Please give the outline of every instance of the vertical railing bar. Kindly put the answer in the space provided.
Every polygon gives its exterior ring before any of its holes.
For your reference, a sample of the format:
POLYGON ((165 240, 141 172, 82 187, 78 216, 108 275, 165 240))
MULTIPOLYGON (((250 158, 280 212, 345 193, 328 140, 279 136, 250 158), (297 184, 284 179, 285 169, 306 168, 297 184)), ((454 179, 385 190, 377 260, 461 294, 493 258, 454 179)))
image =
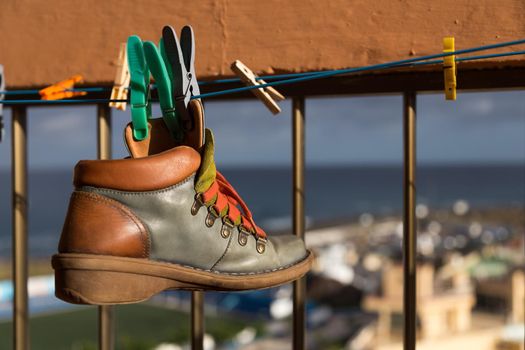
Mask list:
POLYGON ((204 291, 192 291, 191 300, 191 346, 192 350, 203 350, 204 330, 204 291))
POLYGON ((30 344, 29 340, 28 321, 28 293, 27 286, 28 276, 27 235, 27 151, 27 110, 26 106, 17 106, 12 108, 12 226, 12 242, 13 264, 14 293, 13 314, 13 345, 15 350, 24 350, 29 349, 30 344))
MULTIPOLYGON (((305 149, 305 100, 303 95, 299 97, 294 97, 292 103, 292 136, 293 158, 293 233, 304 240, 305 228, 304 193, 305 149)), ((305 349, 305 329, 306 325, 305 320, 306 276, 293 283, 293 350, 300 350, 305 349)))
POLYGON ((416 219, 415 215, 416 197, 416 92, 405 92, 403 98, 403 121, 404 155, 403 196, 403 260, 404 282, 404 298, 403 302, 404 316, 404 336, 403 338, 404 350, 415 350, 416 344, 416 238, 416 219))
POLYGON ((113 306, 107 305, 103 305, 98 307, 98 311, 99 327, 98 329, 99 333, 99 350, 110 350, 114 348, 114 310, 113 306))
MULTIPOLYGON (((191 294, 191 350, 202 350, 204 345, 204 291, 192 291, 191 294)), ((203 108, 206 106, 206 103, 202 100, 203 108)))
MULTIPOLYGON (((111 140, 111 110, 107 104, 99 104, 97 107, 97 155, 99 159, 110 159, 112 151, 111 140)), ((103 305, 98 307, 98 314, 99 322, 98 326, 99 336, 99 350, 112 350, 114 347, 114 311, 112 306, 103 305)))
POLYGON ((101 104, 97 106, 97 157, 100 159, 110 159, 112 155, 111 124, 111 110, 108 105, 101 104))

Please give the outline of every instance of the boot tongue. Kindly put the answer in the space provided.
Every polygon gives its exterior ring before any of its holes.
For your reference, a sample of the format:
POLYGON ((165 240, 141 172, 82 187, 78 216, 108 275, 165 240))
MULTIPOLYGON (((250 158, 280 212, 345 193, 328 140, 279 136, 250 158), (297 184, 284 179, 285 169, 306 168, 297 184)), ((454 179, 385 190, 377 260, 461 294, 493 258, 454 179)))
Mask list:
POLYGON ((131 122, 125 127, 125 143, 132 158, 141 158, 160 153, 175 147, 183 145, 191 147, 200 153, 204 145, 204 112, 202 104, 200 100, 191 100, 188 105, 189 113, 192 118, 193 124, 186 133, 182 142, 176 142, 166 126, 162 118, 150 119, 148 122, 149 132, 148 137, 143 140, 134 140, 131 122))
POLYGON ((212 184, 215 180, 216 176, 216 168, 214 158, 214 138, 212 133, 210 129, 205 129, 205 137, 206 141, 203 146, 203 150, 201 154, 201 165, 197 174, 195 184, 195 190, 199 193, 205 192, 212 184))

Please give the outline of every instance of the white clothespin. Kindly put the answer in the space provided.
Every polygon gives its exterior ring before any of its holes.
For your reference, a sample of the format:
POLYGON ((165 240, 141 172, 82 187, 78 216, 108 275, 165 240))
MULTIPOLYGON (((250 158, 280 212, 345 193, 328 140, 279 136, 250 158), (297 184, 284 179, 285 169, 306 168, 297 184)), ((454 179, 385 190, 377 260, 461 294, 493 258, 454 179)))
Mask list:
MULTIPOLYGON (((255 89, 251 90, 266 106, 273 114, 277 114, 281 112, 280 108, 274 100, 281 101, 285 99, 285 97, 271 86, 267 86, 259 89, 255 89)), ((240 61, 236 59, 236 61, 232 63, 231 68, 236 75, 240 77, 241 81, 250 86, 256 86, 261 84, 265 84, 265 80, 257 80, 257 75, 252 72, 249 68, 240 61)))
MULTIPOLYGON (((0 143, 4 139, 4 135, 5 131, 3 120, 3 105, 4 104, 0 103, 0 143)), ((4 66, 0 65, 0 92, 5 91, 5 77, 3 67, 4 66)), ((0 101, 4 99, 4 94, 0 93, 0 101)))
MULTIPOLYGON (((116 64, 117 68, 114 83, 112 90, 110 99, 115 100, 127 100, 128 92, 128 88, 130 81, 130 76, 128 63, 127 58, 127 54, 126 43, 121 43, 120 48, 119 55, 116 64)), ((125 112, 127 103, 125 102, 110 102, 108 106, 116 108, 125 112)))

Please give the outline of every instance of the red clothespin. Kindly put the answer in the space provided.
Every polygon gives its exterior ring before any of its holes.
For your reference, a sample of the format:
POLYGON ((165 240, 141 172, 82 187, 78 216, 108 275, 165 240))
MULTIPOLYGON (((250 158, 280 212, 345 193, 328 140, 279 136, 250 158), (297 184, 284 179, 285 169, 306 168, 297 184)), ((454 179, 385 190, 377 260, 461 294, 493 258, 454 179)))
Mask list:
POLYGON ((83 81, 83 77, 80 75, 75 75, 70 78, 54 84, 50 86, 39 91, 42 100, 57 100, 79 96, 83 96, 87 94, 86 92, 81 92, 69 91, 67 90, 73 89, 75 84, 83 81))
MULTIPOLYGON (((128 88, 130 81, 130 75, 129 68, 127 60, 127 47, 126 43, 122 43, 120 46, 119 56, 116 62, 117 69, 113 87, 112 90, 110 100, 127 100, 128 94, 128 88)), ((110 102, 108 106, 124 111, 126 110, 127 102, 110 102)))
MULTIPOLYGON (((259 89, 255 89, 251 90, 266 106, 273 114, 277 114, 281 112, 280 108, 274 100, 281 101, 285 99, 285 97, 271 86, 267 86, 259 89)), ((236 61, 232 63, 231 68, 236 75, 240 77, 241 81, 250 86, 256 86, 261 84, 265 84, 265 80, 257 80, 257 75, 252 72, 249 68, 240 61, 236 59, 236 61)))

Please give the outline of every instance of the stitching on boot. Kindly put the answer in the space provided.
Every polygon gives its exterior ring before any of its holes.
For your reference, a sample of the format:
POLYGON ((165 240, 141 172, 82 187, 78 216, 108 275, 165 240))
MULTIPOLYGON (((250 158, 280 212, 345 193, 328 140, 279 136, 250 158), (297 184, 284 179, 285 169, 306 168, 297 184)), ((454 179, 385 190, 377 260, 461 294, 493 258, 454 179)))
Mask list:
POLYGON ((149 240, 149 233, 147 230, 146 226, 139 218, 132 214, 130 209, 126 208, 119 202, 94 193, 87 192, 81 191, 76 191, 72 193, 72 197, 77 197, 86 199, 95 202, 107 205, 117 210, 131 220, 139 230, 142 243, 143 251, 143 257, 146 258, 149 256, 150 245, 149 240), (141 226, 144 228, 143 230, 141 226))
POLYGON ((157 194, 164 193, 176 188, 180 187, 190 181, 195 177, 195 173, 194 173, 182 181, 176 184, 166 188, 160 190, 144 191, 137 192, 125 191, 116 190, 104 188, 95 187, 91 186, 83 186, 78 190, 87 189, 93 189, 98 192, 118 194, 129 196, 137 196, 152 195, 157 194))
POLYGON ((230 234, 229 240, 225 250, 224 252, 218 260, 214 263, 210 269, 210 271, 214 271, 212 270, 220 263, 227 253, 229 251, 234 234, 230 234))
POLYGON ((296 262, 283 266, 277 268, 264 270, 256 272, 228 272, 214 271, 200 268, 183 264, 177 263, 171 261, 160 259, 151 259, 152 261, 156 261, 165 263, 170 264, 177 265, 197 271, 208 272, 220 275, 243 276, 253 275, 257 275, 275 272, 282 270, 284 270, 299 264, 307 259, 312 253, 309 250, 308 253, 304 258, 296 262))

